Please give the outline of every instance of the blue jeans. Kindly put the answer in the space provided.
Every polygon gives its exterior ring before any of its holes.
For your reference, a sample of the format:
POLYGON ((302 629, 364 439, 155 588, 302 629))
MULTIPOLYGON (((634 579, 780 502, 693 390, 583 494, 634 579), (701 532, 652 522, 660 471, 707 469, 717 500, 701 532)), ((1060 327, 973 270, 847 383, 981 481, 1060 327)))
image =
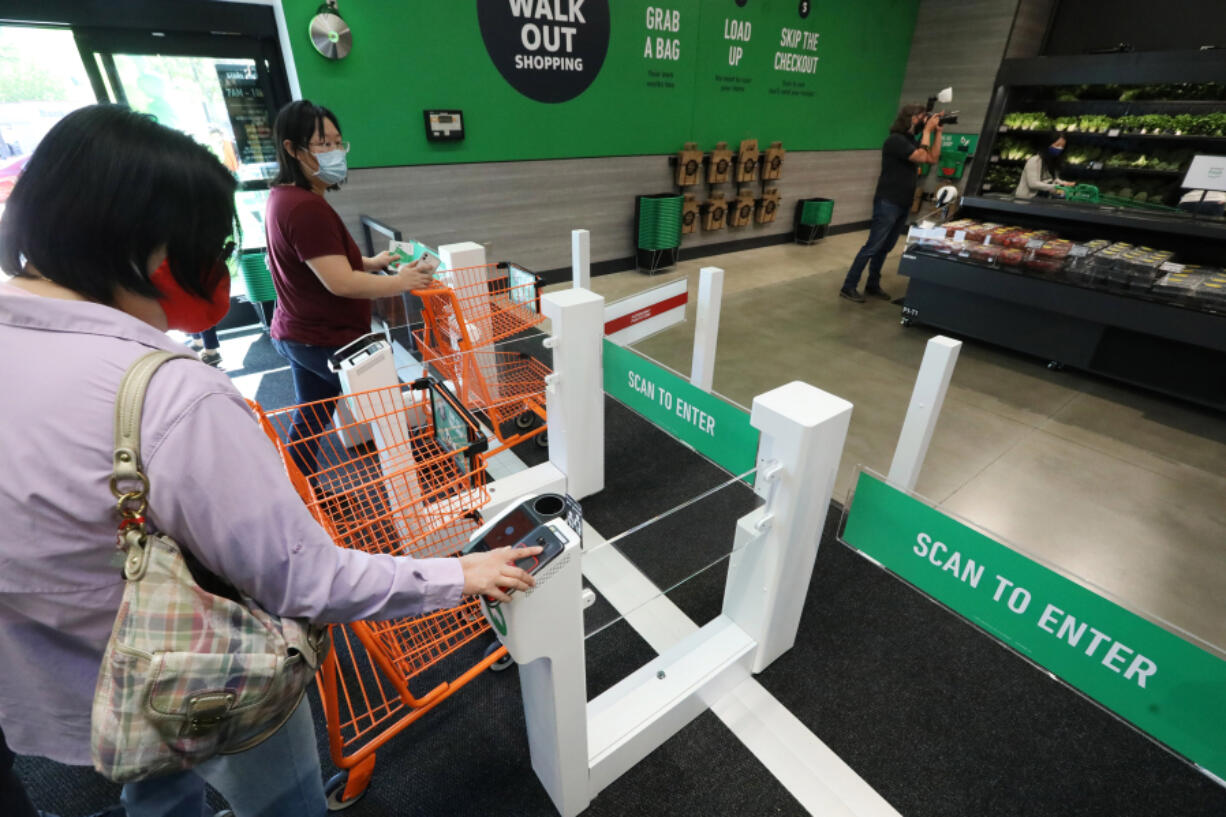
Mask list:
POLYGON ((338 375, 328 369, 328 359, 336 352, 336 348, 310 345, 295 341, 272 338, 273 347, 289 362, 294 384, 296 402, 300 404, 318 401, 329 401, 310 410, 299 409, 295 411, 287 441, 295 463, 304 475, 309 476, 319 470, 316 460, 317 444, 294 445, 302 438, 322 434, 335 408, 336 400, 342 390, 338 375))
POLYGON ((894 247, 907 221, 907 209, 877 196, 874 200, 870 231, 866 243, 856 255, 841 288, 850 291, 857 289, 864 266, 867 262, 869 271, 865 289, 872 291, 880 288, 881 269, 887 256, 894 247))
POLYGON ((216 328, 215 327, 199 333, 193 333, 192 336, 201 340, 204 349, 211 350, 219 350, 219 341, 216 328))
POLYGON ((240 754, 216 756, 191 770, 128 784, 123 787, 121 799, 128 817, 202 817, 205 813, 205 787, 206 781, 223 796, 237 817, 280 817, 287 814, 296 817, 323 817, 326 811, 319 758, 309 702, 304 697, 297 710, 278 732, 254 748, 240 754))

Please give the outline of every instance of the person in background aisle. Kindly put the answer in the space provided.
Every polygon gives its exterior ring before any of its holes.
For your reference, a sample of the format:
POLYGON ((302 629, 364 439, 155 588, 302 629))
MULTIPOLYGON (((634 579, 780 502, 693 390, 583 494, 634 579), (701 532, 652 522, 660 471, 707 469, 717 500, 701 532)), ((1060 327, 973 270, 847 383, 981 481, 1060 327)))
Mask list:
POLYGON ((839 292, 840 297, 864 304, 866 295, 890 301, 891 296, 880 287, 881 270, 885 260, 906 225, 908 212, 912 206, 918 177, 918 164, 938 162, 942 131, 939 119, 945 112, 928 113, 923 105, 907 104, 901 108, 882 147, 882 167, 874 194, 871 224, 867 241, 855 257, 839 292), (864 296, 857 289, 866 263, 869 267, 864 296))
POLYGON ((192 333, 191 347, 198 352, 202 361, 211 366, 220 368, 222 359, 219 347, 219 342, 216 327, 197 333, 192 333))
POLYGON ((1062 157, 1066 144, 1065 136, 1054 131, 1044 142, 1046 148, 1031 156, 1026 162, 1013 196, 1020 198, 1034 198, 1038 196, 1054 196, 1063 194, 1062 188, 1074 185, 1059 178, 1059 173, 1062 168, 1062 157))
MULTIPOLYGON (((373 258, 363 257, 338 214, 324 199, 325 191, 337 189, 347 176, 348 142, 343 141, 338 120, 330 110, 306 100, 292 102, 279 111, 273 128, 280 168, 267 201, 265 223, 268 263, 278 302, 270 333, 275 348, 290 364, 297 404, 336 398, 342 390, 338 376, 327 367, 328 360, 338 349, 370 332, 371 300, 426 286, 432 278, 416 264, 399 266, 390 276, 369 274, 393 265, 397 257, 386 251, 373 258)), ((314 417, 332 414, 328 411, 299 411, 292 420, 289 443, 324 430, 313 427, 314 417)), ((317 470, 313 447, 294 445, 296 464, 307 476, 317 470)))
MULTIPOLYGON (((0 471, 0 726, 12 751, 79 765, 91 764, 91 711, 101 660, 119 608, 125 582, 115 562, 118 512, 109 484, 113 472, 115 403, 120 381, 132 363, 152 350, 184 351, 166 330, 193 332, 215 325, 229 305, 226 260, 234 249, 236 180, 213 155, 192 138, 122 106, 95 105, 72 112, 46 133, 0 216, 0 267, 13 278, 0 284, 0 350, 38 349, 38 354, 0 354, 0 382, 21 385, 0 401, 0 449, 8 466, 0 471)), ((198 563, 276 615, 323 623, 404 618, 458 605, 465 594, 487 594, 506 601, 506 589, 528 589, 534 580, 511 560, 541 548, 425 560, 339 548, 311 514, 288 479, 283 461, 228 376, 195 360, 178 358, 160 367, 145 396, 141 421, 142 461, 151 485, 149 524, 174 538, 198 563)), ((278 732, 247 752, 212 757, 191 770, 125 784, 122 799, 128 817, 201 817, 207 780, 228 802, 237 817, 325 817, 321 764, 306 698, 278 732)))

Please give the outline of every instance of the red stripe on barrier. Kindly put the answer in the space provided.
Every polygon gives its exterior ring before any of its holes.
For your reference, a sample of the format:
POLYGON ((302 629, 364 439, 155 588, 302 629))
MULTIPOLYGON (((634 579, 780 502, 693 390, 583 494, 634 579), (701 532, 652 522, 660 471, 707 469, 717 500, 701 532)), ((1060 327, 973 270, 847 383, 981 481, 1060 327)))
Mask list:
POLYGON ((612 334, 656 316, 680 307, 684 307, 688 299, 688 293, 681 294, 647 306, 642 309, 606 322, 604 331, 606 335, 612 334))

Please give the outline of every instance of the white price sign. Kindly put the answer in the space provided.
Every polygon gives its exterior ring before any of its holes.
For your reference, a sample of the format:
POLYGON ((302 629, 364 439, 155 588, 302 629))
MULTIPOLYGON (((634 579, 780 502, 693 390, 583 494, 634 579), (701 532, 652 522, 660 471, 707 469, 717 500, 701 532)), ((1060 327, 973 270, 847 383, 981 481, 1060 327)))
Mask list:
POLYGON ((1199 155, 1194 157, 1182 183, 1182 187, 1188 189, 1201 189, 1217 191, 1226 191, 1226 156, 1215 156, 1199 155))

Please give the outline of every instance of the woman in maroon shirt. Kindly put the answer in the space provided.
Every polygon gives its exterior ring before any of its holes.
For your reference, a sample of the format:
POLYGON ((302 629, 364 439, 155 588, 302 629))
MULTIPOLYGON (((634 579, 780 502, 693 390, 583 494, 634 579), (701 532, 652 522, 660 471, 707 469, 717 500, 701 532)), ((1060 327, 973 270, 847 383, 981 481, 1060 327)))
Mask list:
MULTIPOLYGON (((327 361, 339 348, 370 332, 371 300, 426 286, 431 277, 415 265, 402 265, 389 276, 368 274, 388 267, 396 257, 386 251, 372 258, 363 257, 338 214, 324 199, 324 191, 337 189, 347 174, 346 155, 350 145, 342 140, 338 120, 330 110, 302 99, 282 108, 273 126, 280 168, 267 203, 265 222, 268 262, 278 300, 270 332, 275 349, 289 362, 298 404, 336 398, 342 390, 337 375, 329 370, 327 361)), ((312 427, 313 411, 296 413, 288 439, 291 443, 323 429, 312 427)), ((307 475, 317 470, 313 455, 298 455, 298 465, 307 475)))

